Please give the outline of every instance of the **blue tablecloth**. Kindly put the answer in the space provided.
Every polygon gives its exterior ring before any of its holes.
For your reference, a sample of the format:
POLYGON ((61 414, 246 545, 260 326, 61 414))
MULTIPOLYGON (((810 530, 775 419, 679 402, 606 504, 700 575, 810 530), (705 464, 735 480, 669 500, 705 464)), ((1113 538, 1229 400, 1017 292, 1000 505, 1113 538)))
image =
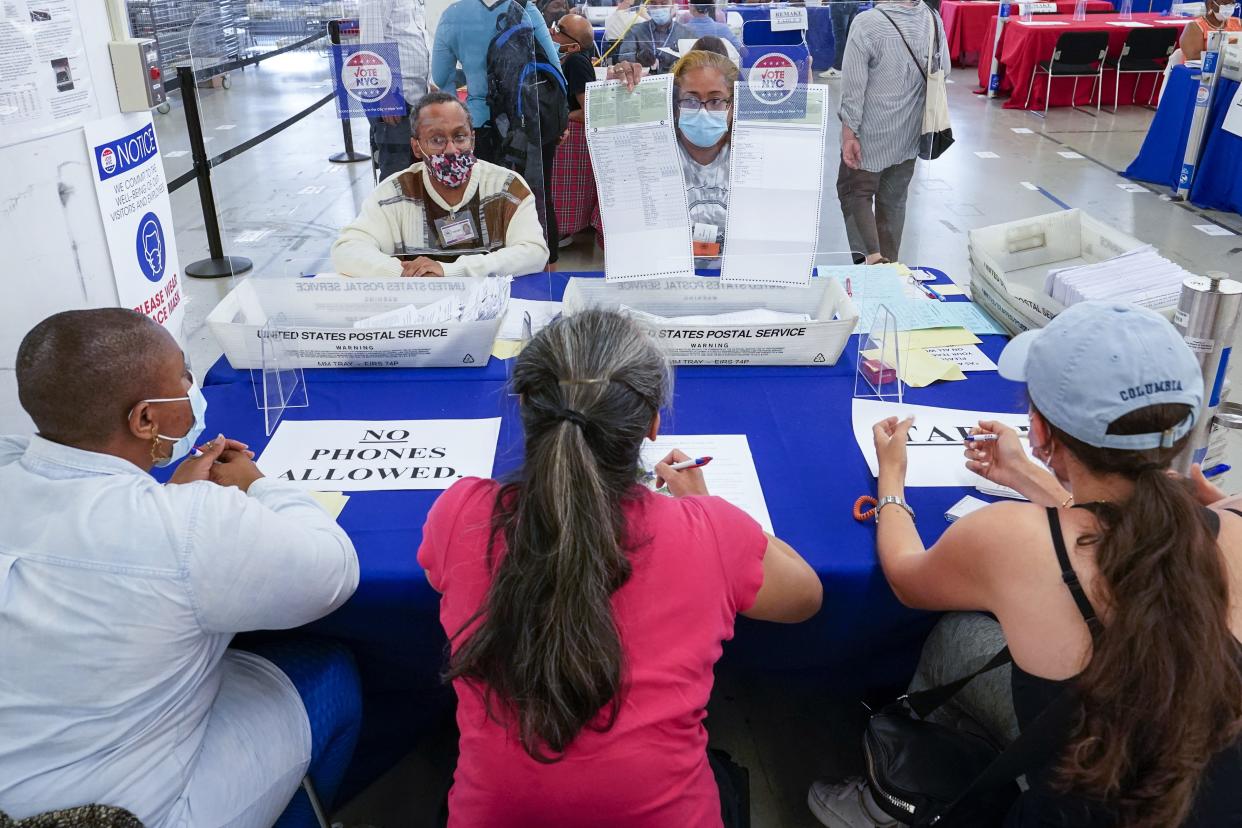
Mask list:
MULTIPOLYGON (((1127 177, 1169 187, 1176 190, 1184 158, 1200 76, 1199 70, 1180 65, 1172 70, 1166 90, 1138 155, 1124 173, 1127 177)), ((1222 130, 1221 125, 1239 85, 1237 81, 1220 78, 1209 115, 1207 139, 1190 192, 1190 201, 1200 207, 1242 213, 1242 138, 1222 130)))
MULTIPOLYGON (((725 647, 725 660, 742 667, 772 670, 827 670, 834 690, 846 690, 903 683, 911 672, 931 617, 901 607, 890 591, 874 557, 874 527, 852 519, 852 504, 859 495, 874 493, 874 482, 852 435, 851 416, 855 356, 852 342, 835 366, 717 368, 691 365, 677 369, 674 403, 663 425, 667 433, 747 433, 775 530, 807 559, 825 582, 824 609, 810 622, 789 626, 739 620, 736 639, 725 647)), ((354 492, 339 519, 355 543, 361 563, 361 583, 355 596, 333 615, 313 625, 314 631, 346 641, 355 651, 363 678, 366 718, 356 774, 369 779, 409 749, 426 718, 439 711, 436 675, 442 665, 445 642, 437 620, 438 602, 415 559, 424 517, 438 493, 430 491, 354 492)), ((466 418, 504 416, 494 470, 498 476, 514 469, 521 461, 521 436, 513 400, 505 392, 506 363, 493 359, 486 368, 441 370, 331 369, 306 371, 310 406, 286 412, 286 420, 466 418)), ((261 451, 267 442, 247 372, 234 371, 221 362, 207 375, 207 435, 222 432, 261 451)), ((910 390, 908 399, 914 403, 998 411, 1025 410, 1023 388, 983 371, 966 381, 910 390)), ((946 526, 942 514, 967 491, 956 488, 927 488, 910 494, 924 541, 932 544, 946 526)), ((514 296, 560 299, 569 274, 545 274, 515 279, 514 296)), ((995 359, 1003 345, 1003 336, 985 336, 982 349, 995 359)))

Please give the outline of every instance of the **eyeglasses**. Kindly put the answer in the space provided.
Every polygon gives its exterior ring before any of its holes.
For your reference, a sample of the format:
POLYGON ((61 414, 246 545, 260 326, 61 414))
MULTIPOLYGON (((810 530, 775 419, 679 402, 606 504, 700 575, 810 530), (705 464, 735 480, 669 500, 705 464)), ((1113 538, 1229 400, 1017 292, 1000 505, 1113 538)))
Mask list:
MULTIPOLYGON (((440 136, 434 136, 426 139, 418 139, 420 144, 438 154, 446 148, 450 140, 440 136)), ((460 133, 452 136, 451 141, 456 148, 460 150, 464 150, 470 146, 473 140, 473 135, 468 133, 460 133)))
POLYGON ((710 98, 704 101, 693 97, 687 97, 679 100, 678 104, 680 108, 689 111, 695 111, 702 109, 718 112, 727 110, 731 103, 731 98, 720 98, 718 97, 710 98))

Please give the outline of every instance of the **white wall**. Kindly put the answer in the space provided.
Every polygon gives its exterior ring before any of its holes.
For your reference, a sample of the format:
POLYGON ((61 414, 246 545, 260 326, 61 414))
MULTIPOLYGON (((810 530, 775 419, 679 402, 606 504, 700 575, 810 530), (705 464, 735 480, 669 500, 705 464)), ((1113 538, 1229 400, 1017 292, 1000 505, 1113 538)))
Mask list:
POLYGON ((428 31, 432 36, 433 40, 440 17, 445 9, 454 1, 452 0, 426 0, 425 12, 428 31))
MULTIPOLYGON (((30 433, 34 428, 18 404, 14 368, 16 351, 22 337, 36 323, 54 312, 84 307, 115 306, 119 302, 92 179, 88 149, 81 127, 60 134, 0 148, 0 285, 4 298, 0 305, 0 433, 30 433)), ((101 118, 119 113, 107 45, 111 33, 105 5, 96 1, 77 4, 89 68, 101 118)))

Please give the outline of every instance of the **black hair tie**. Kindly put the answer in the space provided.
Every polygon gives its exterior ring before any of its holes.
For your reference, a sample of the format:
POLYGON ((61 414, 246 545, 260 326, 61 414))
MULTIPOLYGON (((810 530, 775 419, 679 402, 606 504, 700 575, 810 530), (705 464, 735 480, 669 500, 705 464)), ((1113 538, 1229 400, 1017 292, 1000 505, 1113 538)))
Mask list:
POLYGON ((589 422, 583 414, 575 410, 567 408, 560 408, 553 413, 554 419, 568 421, 572 423, 585 431, 589 427, 589 422))

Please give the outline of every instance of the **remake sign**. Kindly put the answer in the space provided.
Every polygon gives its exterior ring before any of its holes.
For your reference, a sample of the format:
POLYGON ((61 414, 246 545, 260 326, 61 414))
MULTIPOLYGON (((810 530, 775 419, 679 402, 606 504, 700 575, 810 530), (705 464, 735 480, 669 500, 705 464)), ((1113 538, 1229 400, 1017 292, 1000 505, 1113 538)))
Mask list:
POLYGON ((501 418, 458 420, 408 420, 386 421, 358 420, 313 421, 282 421, 257 463, 264 474, 312 491, 442 490, 463 477, 491 477, 501 418))

